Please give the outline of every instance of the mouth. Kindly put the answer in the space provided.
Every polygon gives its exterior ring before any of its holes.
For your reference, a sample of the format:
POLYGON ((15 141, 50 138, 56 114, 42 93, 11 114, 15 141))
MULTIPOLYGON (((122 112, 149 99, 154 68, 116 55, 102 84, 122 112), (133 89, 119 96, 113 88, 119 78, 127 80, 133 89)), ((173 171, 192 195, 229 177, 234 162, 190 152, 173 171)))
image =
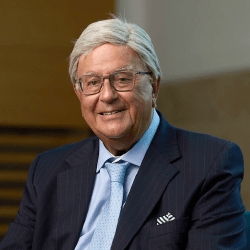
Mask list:
POLYGON ((102 113, 99 114, 103 115, 111 115, 124 111, 125 109, 121 110, 118 110, 110 112, 102 113))

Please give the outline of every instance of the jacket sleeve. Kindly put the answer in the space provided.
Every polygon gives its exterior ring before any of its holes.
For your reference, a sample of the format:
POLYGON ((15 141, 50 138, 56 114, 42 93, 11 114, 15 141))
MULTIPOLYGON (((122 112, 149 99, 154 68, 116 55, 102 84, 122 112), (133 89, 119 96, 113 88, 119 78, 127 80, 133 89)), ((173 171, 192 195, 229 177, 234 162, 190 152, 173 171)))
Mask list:
POLYGON ((32 244, 35 226, 36 220, 36 193, 35 189, 33 185, 33 179, 35 170, 38 162, 39 156, 37 156, 31 165, 25 187, 23 193, 22 201, 14 222, 10 223, 10 225, 6 235, 0 244, 0 250, 14 249, 18 250, 21 249, 25 250, 32 249, 32 244))
POLYGON ((241 199, 240 188, 244 170, 243 163, 243 156, 239 146, 229 141, 218 155, 214 161, 205 179, 200 192, 199 198, 194 207, 191 220, 192 220, 191 227, 188 234, 188 241, 186 250, 215 250, 234 249, 241 250, 245 249, 246 241, 245 229, 246 227, 246 222, 244 215, 245 208, 241 199))

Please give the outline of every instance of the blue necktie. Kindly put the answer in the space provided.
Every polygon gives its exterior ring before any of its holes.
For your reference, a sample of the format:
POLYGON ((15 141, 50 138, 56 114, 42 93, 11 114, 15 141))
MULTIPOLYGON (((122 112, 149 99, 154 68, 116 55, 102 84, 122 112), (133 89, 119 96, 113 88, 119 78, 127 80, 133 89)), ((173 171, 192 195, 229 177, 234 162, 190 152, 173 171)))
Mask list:
POLYGON ((110 250, 112 243, 116 230, 121 211, 123 198, 123 186, 124 178, 127 168, 131 164, 128 162, 119 163, 115 163, 105 162, 105 166, 109 174, 111 181, 111 191, 109 199, 106 202, 100 215, 95 231, 88 250, 110 250))

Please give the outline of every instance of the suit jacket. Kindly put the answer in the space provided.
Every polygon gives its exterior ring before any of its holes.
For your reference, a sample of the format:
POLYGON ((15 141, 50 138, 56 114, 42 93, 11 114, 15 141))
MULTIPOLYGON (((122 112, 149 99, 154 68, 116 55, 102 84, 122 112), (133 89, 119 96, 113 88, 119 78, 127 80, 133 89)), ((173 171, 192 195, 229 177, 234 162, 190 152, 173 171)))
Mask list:
MULTIPOLYGON (((230 249, 245 249, 246 239, 245 233, 246 223, 243 215, 245 208, 242 202, 240 192, 240 186, 243 176, 243 158, 240 148, 234 143, 203 134, 186 131, 170 125, 160 113, 160 124, 155 136, 145 156, 132 186, 121 215, 111 249, 116 250, 146 250, 169 249, 203 250, 230 249), (157 226, 157 219, 169 213, 176 219, 157 226)), ((43 153, 37 156, 31 166, 20 207, 14 223, 11 223, 6 236, 0 245, 0 250, 13 249, 54 250, 73 250, 77 244, 86 216, 92 192, 94 181, 99 149, 98 138, 94 137, 82 141, 78 143, 66 145, 43 153)))

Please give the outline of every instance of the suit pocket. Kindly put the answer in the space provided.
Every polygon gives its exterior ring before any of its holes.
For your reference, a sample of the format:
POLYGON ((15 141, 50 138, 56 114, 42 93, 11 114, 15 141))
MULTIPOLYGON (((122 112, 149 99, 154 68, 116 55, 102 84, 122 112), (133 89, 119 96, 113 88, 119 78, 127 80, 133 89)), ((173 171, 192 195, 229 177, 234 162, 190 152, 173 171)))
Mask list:
POLYGON ((163 224, 150 227, 150 232, 149 237, 152 238, 160 236, 165 234, 174 233, 178 233, 185 232, 188 230, 189 226, 189 217, 181 219, 176 219, 172 221, 167 222, 163 224))

